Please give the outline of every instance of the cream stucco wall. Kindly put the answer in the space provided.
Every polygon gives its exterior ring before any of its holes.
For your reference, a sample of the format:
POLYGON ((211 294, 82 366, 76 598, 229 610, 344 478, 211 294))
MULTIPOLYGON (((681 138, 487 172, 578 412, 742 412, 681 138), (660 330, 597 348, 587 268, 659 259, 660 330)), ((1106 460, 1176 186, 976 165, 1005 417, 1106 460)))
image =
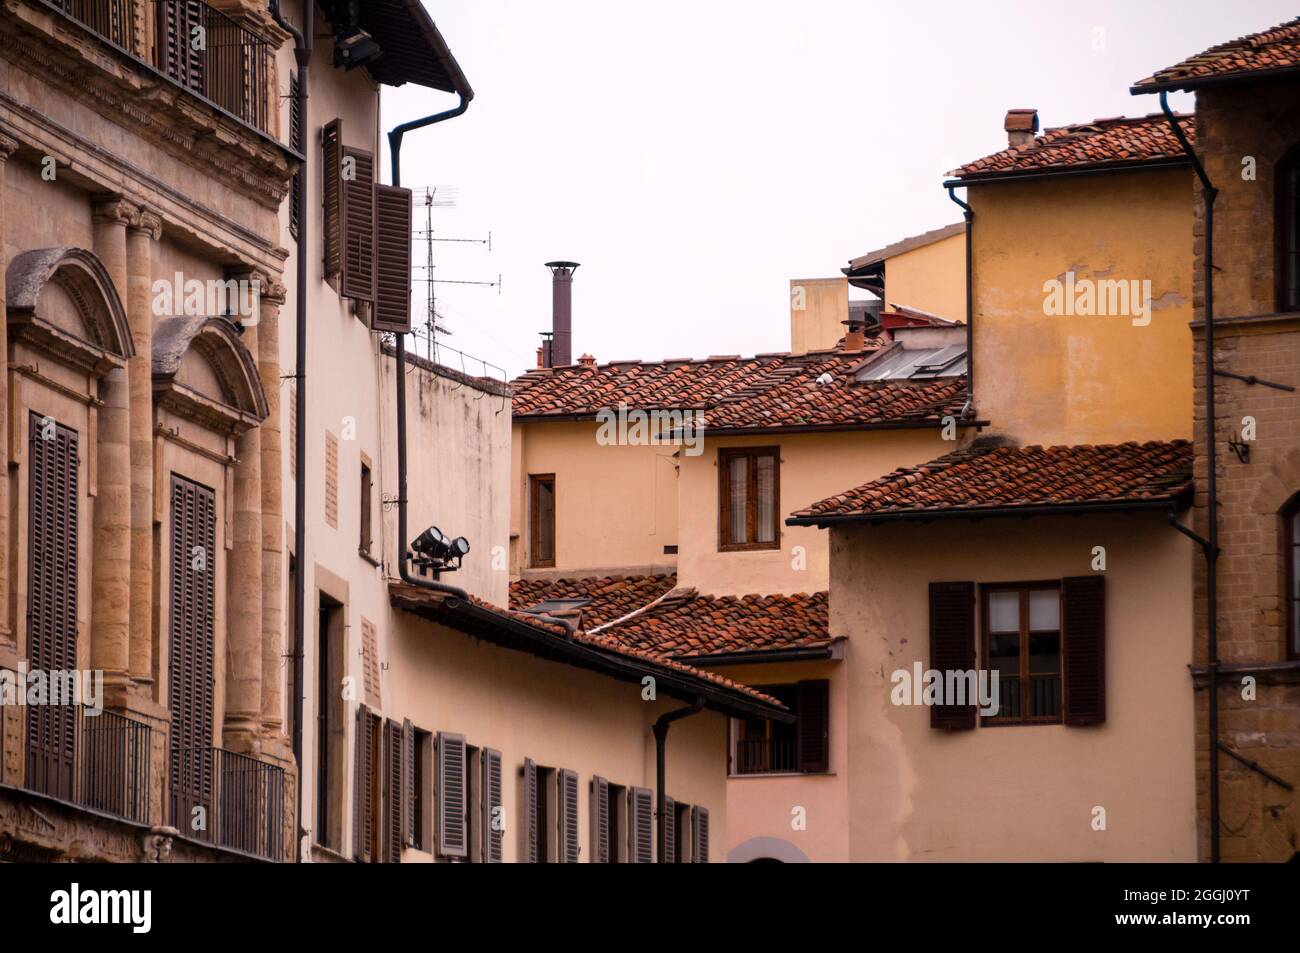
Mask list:
POLYGON ((851 703, 849 753, 850 855, 853 860, 1020 861, 1192 861, 1196 860, 1192 696, 1189 672, 1192 644, 1191 544, 1156 515, 961 521, 833 529, 831 628, 850 638, 846 662, 851 703), (928 584, 933 581, 1023 581, 1089 574, 1094 546, 1107 549, 1106 722, 1099 727, 1006 726, 951 732, 930 729, 928 708, 891 705, 891 673, 928 660, 928 584), (1093 830, 1095 807, 1105 808, 1106 830, 1093 830))
POLYGON ((721 595, 825 591, 829 581, 828 550, 825 534, 816 528, 784 526, 784 519, 793 511, 904 466, 927 461, 955 449, 959 444, 942 439, 940 429, 794 433, 790 434, 708 438, 703 455, 683 458, 680 485, 680 522, 679 585, 696 587, 700 592, 721 595), (719 481, 717 464, 719 447, 753 447, 780 446, 779 548, 763 550, 719 552, 719 481))
POLYGON ((965 322, 965 236, 963 232, 889 258, 885 270, 885 300, 888 306, 899 305, 921 310, 955 321, 965 322))
POLYGON ((974 367, 978 415, 1025 443, 1076 443, 1191 438, 1191 302, 1193 209, 1190 170, 1178 169, 979 186, 969 189, 974 211, 974 367), (1090 280, 1151 280, 1151 323, 1137 327, 1125 316, 1049 316, 1044 313, 1044 283, 1070 272, 1090 280))
POLYGON ((847 331, 843 322, 847 320, 849 310, 847 277, 816 279, 791 279, 790 287, 791 352, 797 354, 834 348, 847 331))

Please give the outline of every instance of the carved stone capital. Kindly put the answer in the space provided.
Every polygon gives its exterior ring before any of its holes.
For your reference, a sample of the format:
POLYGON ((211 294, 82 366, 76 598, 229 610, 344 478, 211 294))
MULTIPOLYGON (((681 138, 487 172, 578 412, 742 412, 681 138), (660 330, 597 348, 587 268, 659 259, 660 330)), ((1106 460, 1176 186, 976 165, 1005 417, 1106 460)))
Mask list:
POLYGON ((2 163, 17 150, 20 144, 18 140, 0 130, 0 163, 2 163))
POLYGON ((93 197, 93 222, 120 225, 125 227, 131 224, 133 219, 137 219, 141 213, 140 207, 126 200, 123 196, 114 194, 106 194, 93 197))
POLYGON ((270 278, 262 285, 261 297, 263 301, 278 307, 283 306, 287 298, 287 288, 282 282, 275 278, 270 278))
POLYGON ((139 231, 147 233, 153 241, 159 241, 162 231, 162 217, 157 211, 143 207, 132 218, 128 224, 129 229, 133 231, 139 231))
POLYGON ((169 827, 153 827, 141 837, 142 863, 165 863, 169 861, 173 847, 173 840, 179 833, 176 829, 169 827))

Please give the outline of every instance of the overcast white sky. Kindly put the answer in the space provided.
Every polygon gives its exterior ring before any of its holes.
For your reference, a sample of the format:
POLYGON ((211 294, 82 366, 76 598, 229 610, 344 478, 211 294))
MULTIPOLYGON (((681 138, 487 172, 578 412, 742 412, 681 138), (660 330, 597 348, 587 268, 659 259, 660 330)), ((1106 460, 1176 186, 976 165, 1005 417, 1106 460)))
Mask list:
MULTIPOLYGON (((439 309, 452 333, 445 343, 518 374, 534 364, 539 331, 550 327, 549 259, 580 261, 574 288, 574 357, 589 351, 600 360, 754 353, 788 348, 788 279, 836 275, 849 257, 960 218, 940 184, 946 170, 1005 146, 1002 118, 1010 107, 1037 107, 1043 127, 1159 110, 1156 96, 1130 96, 1130 83, 1209 46, 1294 17, 1295 0, 1093 0, 1089 3, 818 0, 664 0, 651 4, 590 0, 423 0, 478 94, 465 116, 408 137, 403 148, 403 184, 454 191, 456 208, 434 209, 434 231, 446 238, 494 237, 491 254, 481 245, 436 244, 439 278, 503 281, 503 290, 439 284, 439 309)), ((414 87, 385 90, 384 127, 446 107, 453 99, 414 87)), ((424 284, 416 283, 415 312, 423 315, 424 284)), ((1191 98, 1179 94, 1174 106, 1191 109, 1191 98)))

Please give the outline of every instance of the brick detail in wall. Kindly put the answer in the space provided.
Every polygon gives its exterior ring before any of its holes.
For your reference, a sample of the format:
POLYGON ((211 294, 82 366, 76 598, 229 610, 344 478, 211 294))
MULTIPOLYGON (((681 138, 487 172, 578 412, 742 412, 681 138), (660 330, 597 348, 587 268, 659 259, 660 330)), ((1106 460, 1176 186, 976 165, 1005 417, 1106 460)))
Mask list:
POLYGON ((325 494, 324 513, 326 522, 331 528, 338 529, 338 438, 331 431, 325 431, 325 494))
POLYGON ((363 666, 363 687, 365 704, 376 709, 381 708, 381 688, 377 641, 377 626, 371 621, 363 617, 361 621, 363 666))

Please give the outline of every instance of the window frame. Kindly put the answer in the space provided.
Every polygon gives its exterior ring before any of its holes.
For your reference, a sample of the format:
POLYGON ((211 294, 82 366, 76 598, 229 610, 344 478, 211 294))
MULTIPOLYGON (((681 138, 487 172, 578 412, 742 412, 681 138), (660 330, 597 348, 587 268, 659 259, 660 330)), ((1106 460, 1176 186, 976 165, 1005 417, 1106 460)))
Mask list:
POLYGON ((1019 639, 1021 716, 1009 717, 1001 715, 989 716, 978 713, 980 727, 1065 725, 1066 694, 1064 655, 1066 636, 1062 606, 1062 583, 1060 579, 990 583, 982 583, 979 587, 979 642, 978 671, 991 672, 989 649, 990 623, 990 595, 995 592, 1013 591, 1021 593, 1019 639), (1056 675, 1060 683, 1060 699, 1056 716, 1036 716, 1024 714, 1030 710, 1029 699, 1031 684, 1029 669, 1029 640, 1034 631, 1029 628, 1029 594, 1036 590, 1053 590, 1057 592, 1058 622, 1056 631, 1058 640, 1058 667, 1056 675))
POLYGON ((747 447, 719 447, 717 460, 718 480, 718 552, 741 552, 779 550, 781 546, 780 490, 781 448, 777 445, 747 447), (730 542, 731 533, 730 492, 730 462, 740 456, 749 460, 746 500, 746 541, 741 543, 730 542), (774 461, 772 519, 773 539, 769 542, 758 541, 758 518, 757 459, 771 455, 774 461))
POLYGON ((1276 308, 1279 313, 1300 313, 1300 142, 1284 153, 1275 166, 1275 180, 1274 184, 1276 205, 1274 266, 1276 271, 1276 308), (1293 277, 1290 270, 1294 266, 1296 271, 1293 277), (1295 241, 1296 248, 1288 247, 1295 241))
POLYGON ((554 568, 556 564, 557 549, 556 478, 555 473, 529 474, 529 564, 531 568, 554 568), (537 552, 537 541, 539 537, 541 523, 538 502, 538 492, 541 485, 549 485, 551 495, 550 532, 551 551, 549 559, 540 559, 537 552))
POLYGON ((1296 493, 1281 509, 1283 537, 1283 593, 1286 606, 1284 640, 1287 660, 1300 661, 1300 639, 1297 632, 1300 627, 1300 540, 1295 531, 1294 524, 1300 517, 1300 493, 1296 493))
POLYGON ((373 562, 374 535, 373 530, 373 469, 370 459, 362 453, 360 462, 359 477, 359 555, 373 562))

